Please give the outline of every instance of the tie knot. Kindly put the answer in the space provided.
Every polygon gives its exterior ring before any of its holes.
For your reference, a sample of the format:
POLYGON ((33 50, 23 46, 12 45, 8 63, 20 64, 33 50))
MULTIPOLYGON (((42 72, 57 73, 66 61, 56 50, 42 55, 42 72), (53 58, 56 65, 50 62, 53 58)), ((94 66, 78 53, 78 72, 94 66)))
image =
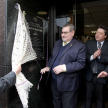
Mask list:
POLYGON ((63 42, 63 46, 67 45, 67 42, 63 42))
POLYGON ((98 42, 98 44, 101 44, 101 42, 98 42))

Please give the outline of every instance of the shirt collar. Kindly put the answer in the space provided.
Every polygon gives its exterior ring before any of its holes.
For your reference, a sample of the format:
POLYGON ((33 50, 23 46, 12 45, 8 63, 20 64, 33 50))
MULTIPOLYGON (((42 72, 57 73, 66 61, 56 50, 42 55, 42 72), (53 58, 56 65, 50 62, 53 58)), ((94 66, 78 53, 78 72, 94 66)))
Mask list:
POLYGON ((66 42, 62 42, 62 46, 63 46, 67 45, 70 41, 66 42))
MULTIPOLYGON (((100 42, 101 43, 101 47, 103 45, 104 41, 100 42)), ((98 45, 98 42, 97 43, 98 45)))

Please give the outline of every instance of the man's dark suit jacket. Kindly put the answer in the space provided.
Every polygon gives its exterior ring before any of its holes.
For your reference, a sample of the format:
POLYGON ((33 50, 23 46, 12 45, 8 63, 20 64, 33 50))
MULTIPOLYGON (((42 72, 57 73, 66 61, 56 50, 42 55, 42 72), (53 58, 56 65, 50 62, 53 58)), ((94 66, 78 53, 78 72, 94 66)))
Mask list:
MULTIPOLYGON (((95 40, 89 40, 91 41, 87 41, 85 45, 86 45, 86 52, 87 62, 86 67, 87 65, 86 69, 86 73, 85 76, 86 80, 91 81, 93 76, 93 72, 92 71, 94 64, 95 60, 90 61, 91 54, 92 56, 97 49, 97 41, 95 40)), ((97 76, 100 72, 104 71, 108 72, 108 65, 107 67, 108 63, 108 42, 106 39, 103 44, 101 49, 102 53, 99 60, 98 57, 96 60, 98 72, 97 76)), ((98 82, 105 84, 106 84, 107 78, 106 77, 104 78, 98 78, 98 82)))
MULTIPOLYGON (((60 65, 65 64, 66 66, 67 72, 63 72, 59 74, 57 74, 57 86, 59 91, 70 91, 77 90, 79 87, 81 80, 80 76, 81 77, 80 73, 81 74, 80 70, 82 70, 85 66, 85 59, 86 61, 85 52, 85 45, 77 40, 73 38, 72 40, 67 46, 64 50, 59 59, 59 64, 57 65, 60 65)), ((50 70, 56 58, 62 44, 62 40, 58 40, 58 42, 57 40, 53 49, 52 56, 50 57, 49 64, 50 70)), ((50 71, 49 74, 51 73, 50 71)))
POLYGON ((16 83, 16 76, 15 71, 14 73, 13 71, 9 73, 3 77, 0 78, 0 92, 2 92, 8 89, 16 83))

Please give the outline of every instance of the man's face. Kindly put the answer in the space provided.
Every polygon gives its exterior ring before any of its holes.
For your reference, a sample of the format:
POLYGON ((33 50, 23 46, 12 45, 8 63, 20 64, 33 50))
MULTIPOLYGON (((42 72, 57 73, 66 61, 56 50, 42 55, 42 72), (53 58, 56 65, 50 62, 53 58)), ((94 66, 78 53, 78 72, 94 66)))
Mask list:
POLYGON ((105 34, 105 30, 101 28, 98 28, 96 33, 95 36, 96 41, 100 42, 104 41, 107 36, 105 34))
POLYGON ((65 26, 62 30, 61 36, 63 41, 66 42, 71 41, 73 37, 75 32, 74 31, 70 31, 70 27, 68 25, 66 28, 65 26))

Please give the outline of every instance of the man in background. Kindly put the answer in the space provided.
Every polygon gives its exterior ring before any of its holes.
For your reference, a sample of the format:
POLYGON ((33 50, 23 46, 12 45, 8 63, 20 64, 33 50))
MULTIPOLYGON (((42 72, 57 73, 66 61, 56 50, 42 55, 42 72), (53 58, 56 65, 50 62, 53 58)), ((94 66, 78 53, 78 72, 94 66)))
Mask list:
POLYGON ((87 41, 85 45, 86 45, 86 61, 87 59, 86 69, 87 69, 85 74, 86 84, 85 83, 86 87, 86 99, 84 101, 83 108, 92 108, 92 98, 94 92, 95 94, 95 104, 96 108, 105 108, 104 98, 104 94, 107 80, 107 78, 103 77, 99 77, 102 76, 105 72, 107 75, 108 71, 108 65, 107 67, 108 63, 108 41, 106 40, 105 40, 108 34, 108 29, 107 27, 103 25, 99 25, 99 28, 98 26, 97 31, 95 35, 95 39, 93 40, 87 41))
POLYGON ((75 108, 76 106, 77 101, 78 89, 80 85, 81 79, 81 70, 84 68, 85 64, 85 58, 86 60, 85 53, 85 45, 74 38, 75 30, 74 25, 72 24, 67 24, 63 26, 61 34, 62 39, 56 41, 55 45, 53 49, 52 55, 49 60, 48 67, 43 68, 40 72, 43 74, 43 73, 48 72, 52 75, 51 87, 53 96, 53 102, 54 108, 75 108))

